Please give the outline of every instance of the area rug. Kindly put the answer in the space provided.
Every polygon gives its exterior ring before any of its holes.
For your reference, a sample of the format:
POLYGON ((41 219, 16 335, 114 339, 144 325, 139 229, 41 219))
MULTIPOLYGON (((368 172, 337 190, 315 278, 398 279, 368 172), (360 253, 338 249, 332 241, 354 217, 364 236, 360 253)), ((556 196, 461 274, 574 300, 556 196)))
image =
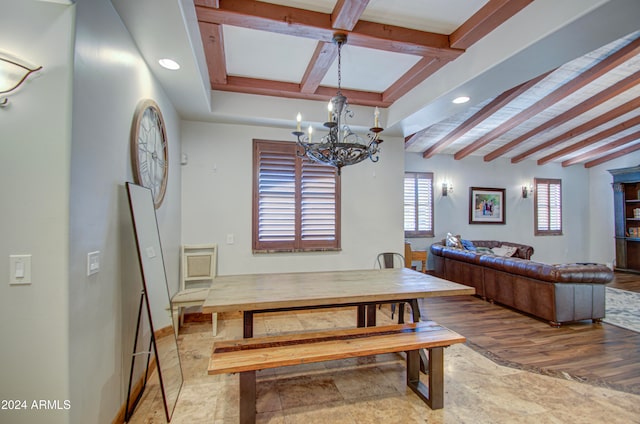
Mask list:
POLYGON ((640 293, 631 292, 629 291, 606 287, 606 308, 604 322, 640 333, 640 293))

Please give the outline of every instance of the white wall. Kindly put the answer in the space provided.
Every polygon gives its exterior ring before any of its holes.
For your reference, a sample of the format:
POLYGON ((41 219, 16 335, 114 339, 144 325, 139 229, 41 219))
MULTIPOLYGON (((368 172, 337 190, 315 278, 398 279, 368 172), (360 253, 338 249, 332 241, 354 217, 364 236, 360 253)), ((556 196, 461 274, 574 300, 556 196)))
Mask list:
POLYGON ((218 275, 266 272, 307 271, 334 269, 372 269, 377 254, 384 251, 403 252, 402 189, 404 159, 402 139, 385 138, 379 162, 374 164, 368 161, 342 169, 342 248, 341 252, 253 254, 251 249, 252 139, 293 140, 290 130, 277 129, 253 126, 243 126, 194 122, 182 122, 183 151, 188 157, 188 164, 182 167, 183 243, 217 243, 219 247, 218 256, 218 275), (227 234, 233 234, 234 244, 227 244, 227 234))
POLYGON ((68 305, 68 224, 71 111, 70 107, 73 8, 30 0, 0 0, 0 51, 6 55, 17 56, 32 66, 43 65, 43 70, 26 81, 10 99, 10 106, 0 110, 0 196, 3 200, 0 223, 0 331, 2 338, 0 353, 0 399, 26 400, 27 411, 0 410, 0 423, 66 423, 70 414, 69 410, 43 411, 29 409, 33 400, 70 400, 68 305), (9 286, 9 258, 10 254, 32 254, 32 284, 27 286, 9 286))
MULTIPOLYGON (((437 155, 430 159, 424 159, 420 153, 406 153, 405 165, 407 171, 434 172, 435 194, 435 238, 410 239, 413 249, 422 249, 443 238, 449 232, 462 235, 465 239, 485 239, 517 242, 533 246, 535 251, 533 259, 540 262, 551 263, 583 261, 594 261, 602 256, 596 257, 589 247, 590 235, 589 217, 590 206, 589 174, 583 166, 562 167, 558 164, 537 165, 535 161, 525 161, 512 165, 508 159, 499 159, 485 163, 481 157, 470 157, 457 161, 448 155, 437 155), (562 179, 563 203, 563 236, 534 236, 533 197, 522 198, 521 189, 524 184, 532 182, 536 178, 558 178, 562 179), (506 225, 469 224, 469 187, 506 188, 506 225), (443 198, 441 187, 443 179, 451 182, 455 190, 443 198)), ((612 208, 611 198, 606 204, 612 208)))
MULTIPOLYGON (((144 98, 154 99, 159 105, 164 117, 169 141, 169 179, 166 197, 157 214, 167 274, 173 291, 177 288, 180 233, 180 147, 179 120, 175 110, 145 64, 124 25, 109 0, 84 0, 77 3, 77 20, 73 106, 73 136, 71 173, 69 286, 70 290, 70 381, 73 406, 71 411, 72 423, 111 422, 126 399, 132 348, 140 293, 142 288, 127 197, 124 183, 133 180, 130 153, 130 132, 134 111, 139 101, 144 98), (101 269, 98 274, 86 277, 86 253, 100 251, 101 269)), ((156 329, 171 325, 167 310, 168 302, 151 311, 159 324, 156 329)), ((161 284, 147 289, 157 291, 156 298, 167 292, 165 286, 161 284)))
POLYGON ((638 166, 640 162, 640 150, 589 169, 588 177, 590 201, 589 210, 589 231, 591 235, 590 254, 594 261, 609 263, 615 262, 615 254, 613 200, 613 192, 612 188, 613 176, 606 170, 638 166))

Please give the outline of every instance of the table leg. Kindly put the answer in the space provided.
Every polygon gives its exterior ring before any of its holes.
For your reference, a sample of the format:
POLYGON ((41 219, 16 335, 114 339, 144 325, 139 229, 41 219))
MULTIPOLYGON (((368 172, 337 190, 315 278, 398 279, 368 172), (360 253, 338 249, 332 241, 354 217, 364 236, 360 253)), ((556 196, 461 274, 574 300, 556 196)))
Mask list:
POLYGON ((253 336, 253 311, 244 311, 243 314, 243 338, 252 338, 253 336))
POLYGON ((405 306, 404 302, 400 302, 398 305, 398 324, 404 324, 404 320, 405 306))
POLYGON ((376 326, 376 304, 369 304, 366 306, 367 310, 367 318, 366 316, 367 321, 366 325, 367 327, 376 326))
POLYGON ((364 305, 358 305, 357 308, 357 327, 361 328, 366 326, 366 306, 364 305))

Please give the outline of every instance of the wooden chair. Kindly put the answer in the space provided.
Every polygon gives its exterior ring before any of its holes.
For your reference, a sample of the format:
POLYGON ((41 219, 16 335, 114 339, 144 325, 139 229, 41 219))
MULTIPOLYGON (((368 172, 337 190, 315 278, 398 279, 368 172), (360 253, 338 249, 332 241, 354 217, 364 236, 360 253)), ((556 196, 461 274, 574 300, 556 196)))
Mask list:
POLYGON ((420 271, 426 274, 427 251, 413 251, 412 247, 410 242, 405 242, 405 251, 404 256, 406 260, 406 267, 412 269, 417 269, 413 267, 413 261, 420 261, 422 266, 420 271))
MULTIPOLYGON (((208 294, 211 285, 216 275, 217 244, 200 244, 198 245, 185 245, 181 246, 181 271, 180 290, 172 297, 171 302, 172 315, 174 328, 177 335, 183 320, 183 312, 185 308, 196 306, 202 306, 208 294)), ((214 336, 217 334, 217 314, 212 314, 212 332, 214 336)))

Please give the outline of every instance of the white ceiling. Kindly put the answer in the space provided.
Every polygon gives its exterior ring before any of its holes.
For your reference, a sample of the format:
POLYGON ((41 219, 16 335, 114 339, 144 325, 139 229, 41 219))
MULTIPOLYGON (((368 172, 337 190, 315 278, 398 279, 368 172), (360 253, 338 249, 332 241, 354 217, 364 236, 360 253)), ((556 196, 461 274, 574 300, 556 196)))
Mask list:
MULTIPOLYGON (((580 57, 639 29, 640 0, 535 0, 503 24, 473 45, 463 54, 429 77, 383 111, 382 118, 386 134, 404 137, 420 132, 420 141, 411 144, 410 151, 423 151, 430 141, 427 135, 438 136, 459 123, 502 92, 580 57), (453 105, 450 100, 459 95, 468 95, 472 100, 464 105, 453 105)), ((164 88, 183 119, 280 126, 292 126, 297 110, 320 123, 324 117, 324 101, 299 100, 210 90, 209 75, 193 0, 111 0, 153 72, 164 88), (162 56, 178 60, 182 67, 179 71, 166 71, 156 63, 162 56)), ((252 29, 222 25, 227 75, 296 83, 300 82, 317 43, 314 39, 252 29)), ((482 8, 490 0, 370 0, 360 19, 384 24, 449 35, 482 8)), ((342 53, 342 87, 382 93, 419 60, 419 56, 359 47, 346 43, 342 53)), ((337 0, 279 0, 262 2, 305 9, 330 14, 337 0)), ((559 72, 549 77, 549 83, 532 90, 530 99, 522 98, 521 102, 530 102, 562 82, 563 74, 559 72)), ((372 110, 367 107, 355 107, 356 123, 367 128, 372 110)), ((337 85, 337 64, 333 63, 320 85, 333 87, 337 85)), ((473 154, 484 154, 498 144, 509 142, 506 136, 473 154)), ((571 67, 584 67, 590 58, 568 64, 561 72, 572 72, 571 67)), ((460 140, 441 153, 453 153, 466 141, 460 140)), ((492 122, 501 121, 497 115, 492 122)))

